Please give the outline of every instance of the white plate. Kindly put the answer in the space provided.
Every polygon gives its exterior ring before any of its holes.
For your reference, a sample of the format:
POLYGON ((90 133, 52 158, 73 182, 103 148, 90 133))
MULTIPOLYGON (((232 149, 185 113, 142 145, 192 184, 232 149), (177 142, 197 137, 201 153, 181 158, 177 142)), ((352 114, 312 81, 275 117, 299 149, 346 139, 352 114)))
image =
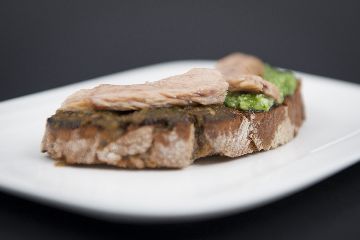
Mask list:
POLYGON ((46 118, 53 114, 65 97, 80 88, 91 87, 101 83, 131 84, 155 80, 171 75, 184 72, 192 67, 213 67, 214 61, 179 61, 145 67, 19 98, 0 103, 0 157, 0 187, 5 190, 53 205, 100 218, 134 220, 171 220, 205 218, 241 211, 261 205, 292 193, 317 182, 353 164, 360 159, 360 113, 357 108, 360 101, 360 86, 307 74, 297 73, 303 80, 303 93, 305 101, 307 118, 297 137, 291 142, 277 149, 230 160, 218 158, 204 159, 183 170, 142 170, 138 171, 96 167, 56 167, 53 162, 40 152, 40 143, 44 130, 46 118))

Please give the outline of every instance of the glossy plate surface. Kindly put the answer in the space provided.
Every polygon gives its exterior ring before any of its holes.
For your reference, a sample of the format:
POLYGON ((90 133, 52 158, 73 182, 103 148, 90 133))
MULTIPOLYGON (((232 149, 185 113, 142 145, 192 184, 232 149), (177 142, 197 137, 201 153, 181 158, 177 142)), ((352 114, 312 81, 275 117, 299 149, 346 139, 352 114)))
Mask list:
POLYGON ((289 143, 274 150, 258 153, 235 159, 213 158, 204 159, 183 170, 126 170, 104 167, 58 167, 40 151, 40 143, 44 130, 46 118, 54 113, 66 96, 81 88, 92 87, 100 83, 130 84, 156 80, 172 75, 182 73, 193 67, 213 67, 214 61, 180 61, 154 65, 107 76, 84 82, 14 99, 0 103, 0 157, 0 187, 6 191, 59 207, 100 218, 143 221, 166 220, 181 220, 213 217, 256 207, 285 196, 317 182, 353 164, 360 159, 360 113, 357 106, 360 101, 360 86, 313 75, 297 73, 302 79, 307 118, 297 137, 289 143))

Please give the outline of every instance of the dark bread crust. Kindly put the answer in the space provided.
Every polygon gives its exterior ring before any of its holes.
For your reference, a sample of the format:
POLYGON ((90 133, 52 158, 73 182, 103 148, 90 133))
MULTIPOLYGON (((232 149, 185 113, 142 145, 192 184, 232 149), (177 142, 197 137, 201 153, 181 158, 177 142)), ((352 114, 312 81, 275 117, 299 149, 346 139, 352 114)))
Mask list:
POLYGON ((69 164, 107 164, 125 168, 180 168, 188 166, 196 159, 207 156, 216 155, 235 157, 254 152, 275 148, 290 141, 297 133, 304 119, 304 110, 299 83, 295 94, 286 98, 283 104, 273 108, 267 112, 245 112, 217 105, 202 107, 171 108, 151 109, 125 113, 115 112, 67 112, 59 111, 53 116, 48 119, 46 130, 42 144, 42 151, 47 153, 51 158, 64 161, 69 164))

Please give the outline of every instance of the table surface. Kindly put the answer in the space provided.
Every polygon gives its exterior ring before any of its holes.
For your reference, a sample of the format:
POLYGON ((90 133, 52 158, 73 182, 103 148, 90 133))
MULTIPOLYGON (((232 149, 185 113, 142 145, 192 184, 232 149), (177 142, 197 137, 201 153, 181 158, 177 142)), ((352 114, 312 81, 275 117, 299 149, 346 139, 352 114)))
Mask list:
MULTIPOLYGON (((0 4, 0 54, 1 78, 0 100, 7 99, 140 66, 166 61, 184 59, 215 59, 236 50, 255 54, 275 65, 339 79, 360 83, 360 69, 357 65, 360 54, 360 18, 358 1, 312 1, 310 5, 300 1, 270 1, 261 4, 254 1, 177 1, 109 1, 102 3, 98 1, 78 1, 72 4, 61 1, 26 1, 21 2, 4 0, 0 4)), ((355 165, 313 186, 289 197, 260 208, 226 217, 203 221, 172 224, 137 224, 104 222, 53 208, 0 192, 0 239, 20 239, 33 237, 37 239, 73 239, 120 238, 197 239, 298 239, 359 239, 360 197, 360 164, 355 165)))

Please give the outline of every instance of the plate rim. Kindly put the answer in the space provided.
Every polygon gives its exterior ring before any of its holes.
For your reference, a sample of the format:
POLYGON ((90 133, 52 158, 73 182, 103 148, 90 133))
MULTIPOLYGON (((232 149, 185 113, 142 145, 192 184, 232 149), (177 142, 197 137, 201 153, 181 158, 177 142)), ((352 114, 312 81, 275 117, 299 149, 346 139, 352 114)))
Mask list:
MULTIPOLYGON (((251 205, 239 207, 219 208, 215 210, 200 213, 180 215, 170 215, 137 214, 122 213, 117 210, 117 213, 108 212, 104 209, 100 210, 94 208, 82 206, 76 203, 65 202, 62 200, 57 200, 48 196, 40 195, 36 193, 35 194, 23 189, 17 189, 9 187, 9 184, 4 184, 4 179, 0 174, 0 190, 21 197, 48 205, 93 217, 110 220, 120 220, 142 222, 182 221, 187 220, 196 220, 227 215, 232 212, 245 211, 265 204, 299 191, 324 179, 354 164, 359 161, 360 151, 357 157, 351 156, 347 156, 348 160, 344 164, 324 173, 323 175, 315 180, 310 180, 297 187, 292 190, 285 190, 282 194, 278 194, 274 197, 266 200, 255 202, 251 205)), ((47 93, 51 91, 61 91, 65 88, 72 87, 79 85, 85 82, 79 82, 77 83, 63 86, 7 100, 0 102, 0 110, 4 107, 2 106, 11 107, 22 101, 26 101, 29 98, 47 93)), ((202 62, 214 62, 211 60, 181 60, 177 61, 173 61, 155 64, 141 67, 92 79, 86 81, 98 81, 99 79, 118 74, 122 74, 142 70, 148 68, 153 68, 162 65, 181 64, 186 63, 186 64, 202 62)), ((356 86, 360 91, 360 86, 357 84, 349 82, 345 82, 331 78, 300 72, 295 72, 304 76, 318 77, 321 80, 331 81, 334 83, 352 87, 356 86)), ((345 138, 344 141, 348 141, 360 137, 360 131, 352 136, 345 138)), ((333 146, 339 146, 343 141, 333 144, 333 146)), ((4 116, 0 113, 0 120, 4 116)), ((320 148, 319 153, 323 152, 320 148)))

